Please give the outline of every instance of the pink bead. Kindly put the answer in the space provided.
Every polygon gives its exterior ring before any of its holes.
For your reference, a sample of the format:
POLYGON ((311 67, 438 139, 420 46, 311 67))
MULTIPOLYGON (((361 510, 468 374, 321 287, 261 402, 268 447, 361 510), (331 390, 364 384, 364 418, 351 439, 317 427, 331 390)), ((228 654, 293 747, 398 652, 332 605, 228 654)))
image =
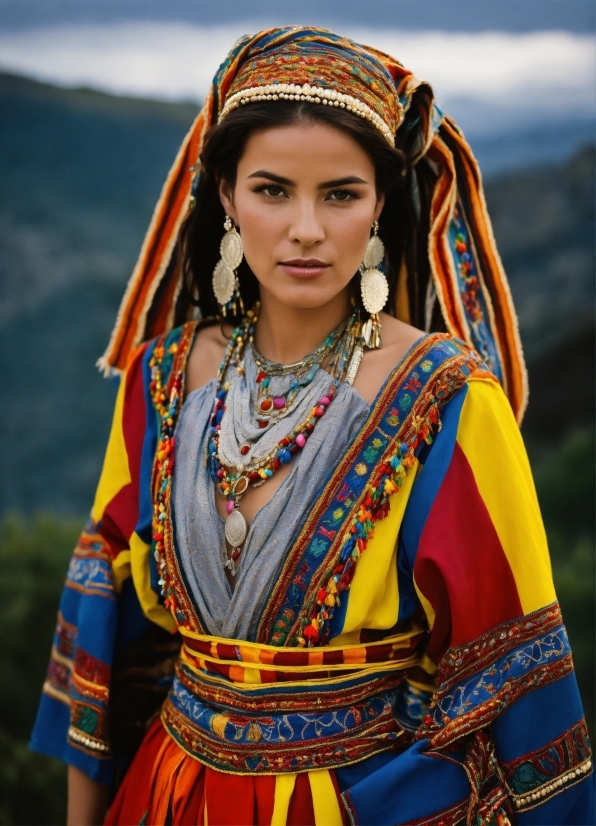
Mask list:
POLYGON ((317 404, 321 406, 327 406, 330 404, 330 400, 326 395, 319 400, 317 404))
POLYGON ((222 479, 224 476, 224 471, 221 467, 217 470, 217 474, 218 478, 222 479))
POLYGON ((306 441, 306 439, 303 433, 297 435, 295 440, 297 445, 301 448, 305 447, 306 441))
POLYGON ((286 405, 286 399, 283 397, 274 397, 273 400, 273 404, 274 408, 279 409, 283 409, 286 405))
POLYGON ((235 505, 234 500, 229 500, 226 504, 226 511, 229 515, 233 512, 235 505))

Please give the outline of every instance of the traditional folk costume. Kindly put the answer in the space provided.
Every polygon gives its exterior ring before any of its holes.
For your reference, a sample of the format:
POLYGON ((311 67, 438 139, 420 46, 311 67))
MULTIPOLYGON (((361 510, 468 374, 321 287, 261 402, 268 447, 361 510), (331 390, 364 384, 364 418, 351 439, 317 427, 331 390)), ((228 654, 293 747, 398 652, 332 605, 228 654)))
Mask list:
POLYGON ((324 31, 293 27, 242 38, 222 66, 169 174, 102 365, 122 372, 111 435, 92 514, 71 559, 32 747, 77 766, 98 782, 120 784, 106 823, 243 824, 576 824, 593 822, 591 755, 569 647, 553 586, 545 534, 518 423, 526 402, 526 378, 513 307, 491 231, 476 162, 456 125, 436 109, 431 89, 390 57, 324 31), (326 369, 313 382, 317 424, 280 443, 277 463, 293 460, 291 473, 249 527, 235 564, 226 557, 223 521, 215 510, 216 483, 225 485, 225 471, 204 461, 235 444, 224 415, 235 394, 249 406, 267 370, 244 333, 236 331, 219 378, 184 397, 184 372, 197 321, 170 329, 181 283, 176 238, 201 170, 197 162, 205 132, 235 107, 274 97, 341 106, 368 120, 391 142, 403 134, 414 181, 432 181, 429 251, 431 277, 421 298, 415 276, 402 265, 393 314, 409 322, 417 300, 425 307, 429 330, 436 305, 449 332, 427 333, 402 357, 369 407, 346 380, 330 384, 326 369), (223 565, 239 567, 232 592, 223 565))

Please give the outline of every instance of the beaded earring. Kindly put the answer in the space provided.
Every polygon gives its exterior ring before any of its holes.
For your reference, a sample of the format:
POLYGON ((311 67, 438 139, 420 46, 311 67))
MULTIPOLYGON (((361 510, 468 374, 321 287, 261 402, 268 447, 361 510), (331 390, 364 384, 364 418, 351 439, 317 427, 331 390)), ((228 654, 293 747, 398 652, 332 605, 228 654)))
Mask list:
POLYGON ((364 324, 362 330, 362 335, 365 345, 370 349, 377 349, 382 347, 380 332, 381 326, 378 314, 386 304, 389 293, 388 283, 386 277, 378 268, 384 258, 385 252, 384 246, 378 235, 378 224, 376 220, 373 225, 373 234, 369 240, 366 252, 360 269, 361 275, 361 290, 362 302, 370 317, 364 324))
POLYGON ((235 316, 238 308, 244 315, 244 307, 241 295, 239 282, 236 270, 243 258, 243 247, 241 237, 234 226, 230 217, 226 215, 224 226, 225 232, 220 245, 220 253, 221 257, 214 269, 212 279, 212 284, 215 297, 220 306, 221 313, 225 317, 227 311, 231 310, 235 316))

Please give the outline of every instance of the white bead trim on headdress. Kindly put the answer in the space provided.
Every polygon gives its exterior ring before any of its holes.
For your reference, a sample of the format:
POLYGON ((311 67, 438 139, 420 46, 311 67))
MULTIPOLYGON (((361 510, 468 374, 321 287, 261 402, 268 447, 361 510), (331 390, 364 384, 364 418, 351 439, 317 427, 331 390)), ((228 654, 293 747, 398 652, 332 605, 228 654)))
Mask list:
MULTIPOLYGON (((333 90, 310 86, 309 84, 300 85, 290 84, 269 84, 264 86, 245 89, 234 94, 227 100, 219 117, 219 123, 233 110, 247 103, 253 102, 275 100, 295 100, 334 106, 343 108, 372 123, 393 147, 394 135, 392 131, 382 118, 366 104, 354 97, 333 90)), ((403 107, 398 100, 398 112, 397 129, 401 125, 404 115, 403 107)))

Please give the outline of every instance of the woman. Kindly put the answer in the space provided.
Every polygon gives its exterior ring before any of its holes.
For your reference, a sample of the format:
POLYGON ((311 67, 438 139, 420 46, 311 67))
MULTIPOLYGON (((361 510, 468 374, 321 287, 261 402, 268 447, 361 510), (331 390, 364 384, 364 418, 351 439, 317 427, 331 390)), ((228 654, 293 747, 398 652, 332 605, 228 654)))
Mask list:
POLYGON ((242 38, 227 57, 168 177, 102 366, 123 371, 114 422, 94 507, 69 569, 33 746, 70 763, 69 823, 93 823, 103 819, 111 787, 117 789, 106 823, 323 824, 589 823, 592 816, 590 752, 568 644, 554 593, 545 539, 531 476, 517 425, 526 401, 525 374, 512 303, 493 241, 476 164, 456 125, 434 107, 432 91, 392 58, 323 30, 293 27, 242 38))

